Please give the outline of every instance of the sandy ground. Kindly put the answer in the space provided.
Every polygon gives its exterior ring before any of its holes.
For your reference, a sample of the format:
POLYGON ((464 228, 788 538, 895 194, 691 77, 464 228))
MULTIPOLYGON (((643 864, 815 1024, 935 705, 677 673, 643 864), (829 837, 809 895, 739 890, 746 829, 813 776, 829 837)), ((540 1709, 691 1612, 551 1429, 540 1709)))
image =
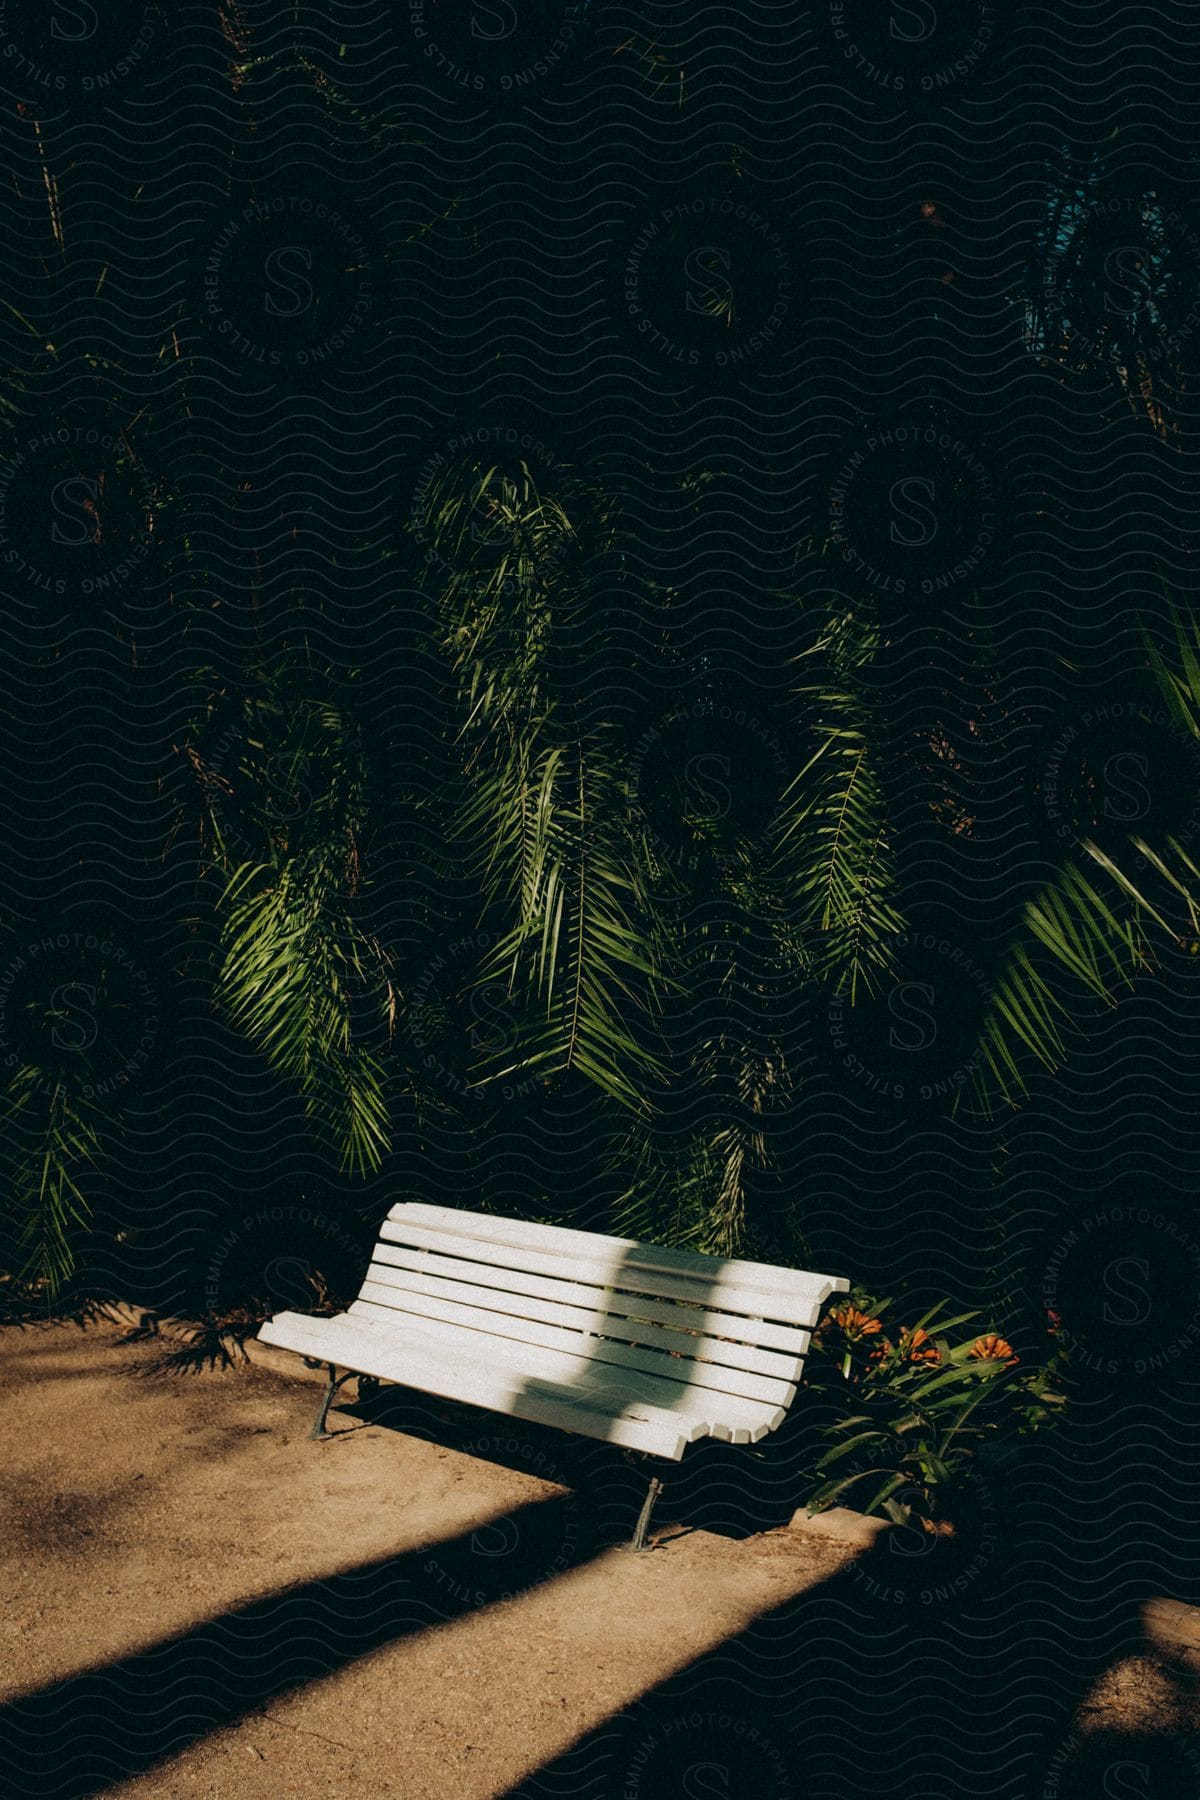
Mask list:
MULTIPOLYGON (((13 1793, 148 1796, 403 1795, 408 1800, 486 1800, 503 1793, 681 1668, 788 1600, 835 1578, 857 1551, 819 1530, 778 1530, 739 1540, 657 1521, 658 1550, 636 1558, 616 1548, 640 1489, 610 1479, 590 1504, 574 1488, 580 1473, 553 1434, 411 1400, 402 1419, 348 1403, 331 1414, 334 1442, 307 1442, 318 1390, 260 1369, 167 1375, 156 1370, 162 1344, 125 1341, 118 1327, 57 1325, 0 1333, 5 1395, 3 1699, 32 1697, 14 1712, 13 1793)), ((1119 1669, 1088 1702, 1096 1716, 1115 1706, 1126 1720, 1164 1704, 1153 1660, 1119 1669)))
MULTIPOLYGON (((668 1552, 637 1557, 595 1544, 629 1529, 629 1486, 591 1517, 555 1476, 566 1472, 552 1436, 493 1418, 463 1451, 332 1411, 333 1443, 307 1442, 319 1390, 258 1370, 158 1376, 153 1343, 123 1343, 116 1328, 61 1326, 1 1334, 6 1398, 4 1687, 21 1694, 145 1650, 160 1661, 160 1690, 170 1686, 172 1641, 196 1627, 291 1589, 309 1630, 329 1627, 334 1648, 318 1647, 312 1680, 206 1736, 169 1764, 105 1790, 127 1796, 381 1793, 411 1796, 493 1796, 757 1615, 841 1568, 853 1552, 819 1537, 785 1530, 738 1542, 700 1532, 674 1537, 668 1552), (386 1585, 388 1618, 379 1618, 379 1586, 386 1585)), ((244 1669, 248 1691, 262 1686, 256 1653, 244 1669)), ((436 1415, 418 1402, 420 1424, 437 1426, 436 1415)))

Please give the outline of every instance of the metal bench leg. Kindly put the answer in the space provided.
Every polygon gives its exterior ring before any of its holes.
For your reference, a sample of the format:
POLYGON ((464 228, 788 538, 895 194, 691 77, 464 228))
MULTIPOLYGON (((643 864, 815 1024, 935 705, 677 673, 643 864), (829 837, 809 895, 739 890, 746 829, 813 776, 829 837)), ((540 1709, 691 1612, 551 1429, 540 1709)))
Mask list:
POLYGON ((321 1402, 317 1417, 310 1435, 310 1439, 319 1441, 329 1439, 334 1435, 325 1429, 326 1419, 333 1396, 339 1387, 353 1376, 354 1371, 349 1371, 337 1378, 335 1365, 327 1364, 329 1381, 321 1402))
POLYGON ((626 1549, 633 1552, 645 1550, 648 1529, 654 1505, 663 1487, 663 1481, 656 1475, 651 1475, 646 1496, 632 1537, 626 1549))

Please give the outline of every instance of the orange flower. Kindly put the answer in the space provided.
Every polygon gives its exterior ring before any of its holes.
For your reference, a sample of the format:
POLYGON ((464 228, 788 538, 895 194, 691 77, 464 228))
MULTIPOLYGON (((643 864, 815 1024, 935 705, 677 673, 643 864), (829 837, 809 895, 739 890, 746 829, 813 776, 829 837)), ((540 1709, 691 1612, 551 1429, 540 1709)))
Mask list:
POLYGON ((919 1327, 912 1329, 906 1328, 901 1334, 899 1344, 900 1351, 903 1358, 914 1363, 940 1363, 941 1356, 937 1346, 930 1341, 924 1329, 919 1327))
POLYGON ((1060 1315, 1052 1309, 1046 1308, 1047 1332, 1051 1335, 1058 1335, 1062 1323, 1060 1315))
MULTIPOLYGON (((902 1328, 897 1347, 901 1361, 939 1364, 941 1359, 940 1353, 923 1328, 902 1328)), ((872 1364, 877 1364, 887 1359, 894 1351, 891 1339, 885 1338, 870 1351, 868 1361, 872 1364)))
POLYGON ((988 1361, 1002 1362, 1010 1366, 1019 1360, 1008 1341, 994 1334, 989 1334, 979 1337, 968 1353, 973 1357, 988 1361))
POLYGON ((871 1335, 878 1334, 882 1329, 882 1322, 877 1318, 868 1316, 854 1306, 846 1305, 834 1310, 829 1316, 830 1320, 840 1327, 847 1341, 854 1342, 871 1335))

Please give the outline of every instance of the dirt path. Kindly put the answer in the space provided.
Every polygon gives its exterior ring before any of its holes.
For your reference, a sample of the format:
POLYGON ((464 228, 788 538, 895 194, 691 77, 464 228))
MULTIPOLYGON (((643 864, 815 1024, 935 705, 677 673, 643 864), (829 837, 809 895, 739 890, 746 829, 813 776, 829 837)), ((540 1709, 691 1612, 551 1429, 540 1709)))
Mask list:
MULTIPOLYGON (((3 1331, 5 1610, 0 1641, 3 1699, 31 1695, 32 1713, 17 1707, 11 1793, 242 1798, 379 1794, 414 1800, 491 1800, 621 1713, 660 1683, 798 1595, 820 1601, 857 1552, 817 1530, 779 1530, 739 1541, 701 1531, 675 1536, 668 1509, 658 1528, 669 1546, 637 1559, 611 1547, 629 1526, 630 1487, 602 1489, 594 1507, 581 1497, 579 1471, 554 1435, 411 1403, 400 1430, 353 1409, 332 1414, 336 1442, 308 1443, 316 1390, 260 1369, 172 1377, 155 1372, 162 1345, 124 1342, 116 1326, 3 1331)), ((1124 1663, 1089 1700, 1092 1725, 1143 1720, 1161 1730, 1182 1689, 1152 1659, 1124 1663)))
MULTIPOLYGON (((7 1399, 5 1692, 27 1692, 150 1649, 171 1676, 169 1643, 194 1628, 289 1589, 318 1639, 327 1624, 333 1641, 317 1649, 313 1679, 207 1736, 162 1767, 107 1791, 131 1796, 383 1793, 412 1797, 491 1797, 754 1618, 842 1568, 853 1552, 814 1535, 785 1530, 738 1542, 700 1532, 675 1538, 667 1552, 634 1558, 613 1547, 592 1555, 597 1529, 613 1538, 629 1518, 590 1520, 556 1476, 564 1472, 552 1439, 495 1420, 469 1453, 333 1412, 336 1443, 308 1444, 315 1392, 260 1370, 173 1378, 154 1374, 155 1345, 122 1343, 115 1327, 56 1327, 2 1334, 7 1399), (379 1564, 388 1564, 386 1620, 378 1619, 379 1564), (529 1474, 490 1459, 492 1449, 529 1465, 529 1474), (354 1623, 339 1654, 338 1631, 348 1604, 354 1623)), ((248 1690, 259 1687, 257 1664, 246 1668, 248 1690)))

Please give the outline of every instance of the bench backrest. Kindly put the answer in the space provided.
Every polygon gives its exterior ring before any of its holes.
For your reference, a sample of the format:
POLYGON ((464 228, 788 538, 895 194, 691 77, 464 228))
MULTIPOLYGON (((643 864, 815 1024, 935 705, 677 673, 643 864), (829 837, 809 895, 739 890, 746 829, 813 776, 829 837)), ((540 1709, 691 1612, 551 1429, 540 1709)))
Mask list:
POLYGON ((822 1302, 850 1285, 841 1278, 680 1250, 421 1203, 404 1203, 391 1208, 353 1313, 384 1325, 389 1318, 412 1329, 427 1320, 440 1335, 453 1326, 567 1353, 774 1405, 790 1404, 822 1302))

